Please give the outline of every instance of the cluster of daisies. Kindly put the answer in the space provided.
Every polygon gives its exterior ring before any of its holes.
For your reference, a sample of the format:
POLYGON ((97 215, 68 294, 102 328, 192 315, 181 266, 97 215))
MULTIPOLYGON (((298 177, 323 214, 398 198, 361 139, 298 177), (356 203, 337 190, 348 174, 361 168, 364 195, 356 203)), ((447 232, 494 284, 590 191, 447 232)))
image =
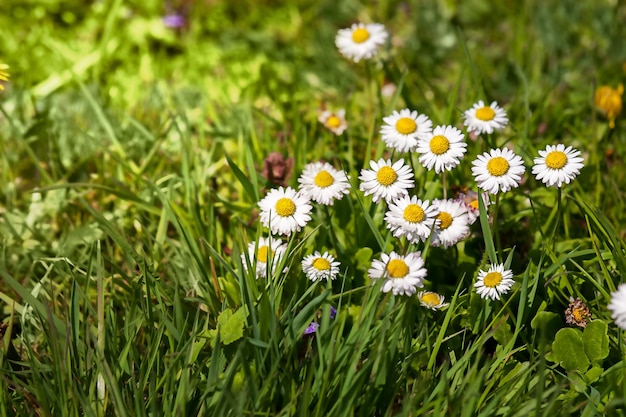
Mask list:
MULTIPOLYGON (((365 196, 371 196, 373 203, 386 205, 384 220, 392 235, 415 245, 427 242, 431 245, 449 248, 469 236, 470 226, 478 217, 479 198, 488 208, 491 195, 507 192, 518 187, 526 170, 522 158, 509 148, 495 148, 481 154, 472 162, 471 172, 480 191, 454 199, 423 200, 413 193, 415 173, 403 158, 369 161, 369 169, 360 170, 359 189, 365 196)), ((274 236, 289 236, 300 231, 310 221, 314 203, 329 206, 351 192, 348 175, 325 161, 307 164, 298 180, 300 189, 285 187, 270 190, 259 203, 261 221, 272 235, 249 245, 247 257, 242 256, 245 269, 255 264, 257 278, 273 275, 273 266, 280 264, 287 251, 286 243, 274 236)), ((455 126, 434 126, 429 117, 412 109, 403 109, 383 118, 380 131, 381 139, 394 154, 419 154, 419 161, 426 169, 442 175, 458 166, 465 156, 467 149, 464 133, 455 126)), ((373 261, 367 275, 373 280, 383 280, 381 290, 399 295, 413 296, 423 287, 427 272, 420 250, 403 254, 391 250, 373 261)), ((532 174, 547 186, 560 187, 571 182, 584 166, 580 151, 558 144, 546 146, 533 161, 532 174)), ((372 58, 389 37, 383 25, 360 23, 339 31, 335 42, 341 53, 356 62, 372 58)), ((468 134, 481 135, 501 131, 508 123, 506 111, 495 102, 489 104, 479 101, 463 113, 463 124, 468 134)), ((508 292, 514 283, 512 271, 505 268, 504 264, 492 264, 485 270, 479 271, 475 284, 476 291, 482 298, 496 300, 508 292)), ((302 270, 311 281, 335 279, 340 271, 340 265, 329 252, 316 251, 302 259, 302 270)), ((324 111, 318 120, 338 136, 346 130, 345 111, 334 112, 324 111)), ((445 306, 444 297, 432 291, 422 291, 417 294, 421 304, 428 308, 437 309, 445 306)))

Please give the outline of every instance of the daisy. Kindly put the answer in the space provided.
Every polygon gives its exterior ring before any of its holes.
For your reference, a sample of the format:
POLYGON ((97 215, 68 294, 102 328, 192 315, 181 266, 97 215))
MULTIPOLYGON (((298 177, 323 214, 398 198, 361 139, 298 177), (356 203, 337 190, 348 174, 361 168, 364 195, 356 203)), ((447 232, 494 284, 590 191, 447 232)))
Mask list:
POLYGON ((418 161, 426 168, 431 171, 434 168, 437 175, 443 171, 448 171, 457 166, 465 154, 467 145, 464 141, 464 136, 461 131, 452 126, 437 126, 429 136, 425 138, 420 138, 417 147, 417 152, 421 154, 418 161))
POLYGON ((579 173, 581 168, 583 168, 583 158, 579 156, 581 152, 574 149, 570 146, 566 148, 562 143, 557 145, 548 145, 545 150, 538 151, 540 156, 534 159, 534 165, 532 169, 532 174, 535 175, 537 180, 541 180, 547 186, 555 186, 560 188, 564 184, 569 184, 579 173))
POLYGON ((261 237, 258 242, 253 242, 248 245, 248 257, 244 254, 241 255, 243 266, 246 271, 248 270, 248 264, 256 267, 256 277, 259 278, 266 277, 273 274, 274 267, 279 264, 287 249, 287 245, 280 240, 271 237, 265 238, 261 237), (271 261, 271 266, 268 273, 268 265, 271 261))
POLYGON ((480 188, 492 194, 496 194, 500 191, 505 192, 513 188, 518 187, 525 170, 523 163, 522 158, 507 148, 501 149, 493 149, 488 153, 486 152, 478 156, 476 160, 472 163, 473 167, 471 169, 477 183, 480 188))
POLYGON ((318 250, 315 253, 307 256, 302 260, 302 267, 308 279, 314 282, 323 279, 330 280, 334 280, 339 272, 339 267, 340 263, 335 261, 334 257, 327 253, 321 254, 318 250))
MULTIPOLYGON (((469 190, 467 193, 468 194, 460 193, 457 199, 464 205, 468 215, 469 225, 473 224, 478 219, 479 215, 479 194, 474 191, 469 190)), ((489 194, 485 192, 481 193, 485 208, 488 208, 490 204, 489 194)))
POLYGON ((261 210, 260 217, 261 221, 266 227, 270 228, 272 234, 280 234, 289 236, 292 232, 301 230, 311 218, 310 213, 312 209, 309 198, 300 194, 290 187, 284 188, 279 186, 279 189, 273 189, 258 203, 261 210))
POLYGON ((336 135, 340 135, 344 132, 347 127, 347 123, 345 119, 345 109, 340 110, 336 112, 327 111, 329 110, 324 111, 319 115, 318 120, 320 122, 328 129, 336 135))
POLYGON ((446 200, 440 200, 434 199, 433 204, 437 211, 435 227, 433 231, 433 236, 431 242, 433 246, 442 246, 446 248, 454 245, 469 235, 469 218, 466 210, 463 204, 457 200, 450 199, 446 200))
POLYGON ((607 307, 612 312, 611 316, 615 322, 617 326, 621 328, 622 330, 626 330, 626 284, 620 284, 615 292, 611 293, 611 301, 607 307))
POLYGON ((378 47, 384 44, 388 36, 386 31, 384 25, 375 23, 371 24, 355 23, 349 28, 339 30, 336 36, 335 43, 341 54, 357 63, 362 59, 370 59, 377 53, 378 47))
POLYGON ((510 270, 505 270, 504 264, 498 264, 496 265, 491 265, 488 271, 483 270, 479 272, 477 281, 474 285, 478 294, 484 299, 500 300, 500 296, 507 293, 514 283, 512 271, 510 270))
POLYGON ((464 112, 464 125, 467 126, 468 132, 474 132, 477 134, 486 133, 490 134, 496 131, 500 131, 507 125, 508 121, 506 111, 497 105, 497 102, 493 102, 487 107, 481 99, 470 109, 464 112))
POLYGON ((344 171, 338 171, 328 163, 324 162, 317 162, 306 165, 298 181, 300 184, 300 191, 303 195, 320 204, 327 205, 333 205, 335 199, 339 200, 343 198, 344 194, 349 194, 350 183, 348 182, 348 178, 344 171))
POLYGON ((381 289, 385 293, 392 291, 394 295, 406 295, 410 296, 415 294, 417 288, 423 288, 423 281, 427 274, 420 252, 416 252, 410 253, 405 256, 399 255, 392 251, 389 255, 382 253, 381 260, 374 260, 371 267, 368 271, 370 278, 375 280, 383 278, 385 281, 381 289))
POLYGON ((380 158, 378 162, 370 161, 371 170, 362 169, 359 178, 361 180, 360 189, 366 196, 371 194, 374 203, 378 202, 382 198, 389 202, 401 196, 408 194, 408 189, 414 187, 413 173, 412 169, 401 159, 393 164, 388 160, 380 158))
POLYGON ((392 115, 383 118, 384 124, 381 128, 380 132, 383 140, 387 146, 401 152, 414 151, 418 144, 418 140, 430 137, 432 130, 432 121, 426 116, 417 112, 408 109, 404 109, 399 112, 394 111, 392 115))
POLYGON ((419 301, 422 306, 432 310, 436 310, 440 309, 449 305, 448 303, 444 303, 445 297, 435 292, 429 291, 422 291, 417 294, 419 301))
POLYGON ((387 223, 387 228, 392 231, 394 237, 404 236, 412 243, 417 243, 420 241, 425 241, 430 235, 433 228, 438 211, 428 200, 422 201, 415 196, 411 197, 407 196, 401 196, 388 206, 389 208, 385 216, 385 220, 387 223))

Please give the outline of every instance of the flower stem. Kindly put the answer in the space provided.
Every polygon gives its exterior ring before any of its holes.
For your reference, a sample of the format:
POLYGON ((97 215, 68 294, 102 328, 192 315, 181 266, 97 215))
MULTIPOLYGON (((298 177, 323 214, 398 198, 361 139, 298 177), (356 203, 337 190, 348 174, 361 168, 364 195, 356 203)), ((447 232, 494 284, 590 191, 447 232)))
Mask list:
POLYGON ((496 198, 494 206, 493 223, 493 234, 495 239, 497 252, 500 259, 503 259, 503 256, 501 243, 498 224, 498 218, 499 206, 500 194, 496 194, 496 198))

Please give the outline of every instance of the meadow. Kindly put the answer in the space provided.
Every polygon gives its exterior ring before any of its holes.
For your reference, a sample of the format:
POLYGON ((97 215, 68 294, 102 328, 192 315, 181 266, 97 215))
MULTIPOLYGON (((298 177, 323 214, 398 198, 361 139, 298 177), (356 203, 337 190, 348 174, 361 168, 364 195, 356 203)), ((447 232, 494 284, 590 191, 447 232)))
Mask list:
POLYGON ((0 416, 570 416, 626 416, 626 287, 620 287, 626 273, 626 183, 622 87, 626 74, 626 7, 621 0, 500 2, 484 0, 335 1, 275 0, 2 0, 0 14, 0 416))

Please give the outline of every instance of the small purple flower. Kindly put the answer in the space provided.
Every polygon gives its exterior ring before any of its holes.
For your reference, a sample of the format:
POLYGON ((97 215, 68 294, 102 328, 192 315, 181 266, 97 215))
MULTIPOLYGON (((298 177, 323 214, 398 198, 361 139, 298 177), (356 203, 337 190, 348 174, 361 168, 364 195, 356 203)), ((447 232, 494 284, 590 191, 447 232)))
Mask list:
POLYGON ((318 324, 315 322, 311 322, 307 328, 305 329, 304 334, 307 335, 315 333, 318 328, 319 328, 319 324, 318 324))
POLYGON ((186 22, 186 21, 185 17, 179 14, 173 13, 167 15, 163 17, 163 22, 166 27, 171 28, 180 28, 184 26, 186 22))
POLYGON ((337 311, 332 305, 330 308, 330 319, 334 319, 336 315, 337 311))

